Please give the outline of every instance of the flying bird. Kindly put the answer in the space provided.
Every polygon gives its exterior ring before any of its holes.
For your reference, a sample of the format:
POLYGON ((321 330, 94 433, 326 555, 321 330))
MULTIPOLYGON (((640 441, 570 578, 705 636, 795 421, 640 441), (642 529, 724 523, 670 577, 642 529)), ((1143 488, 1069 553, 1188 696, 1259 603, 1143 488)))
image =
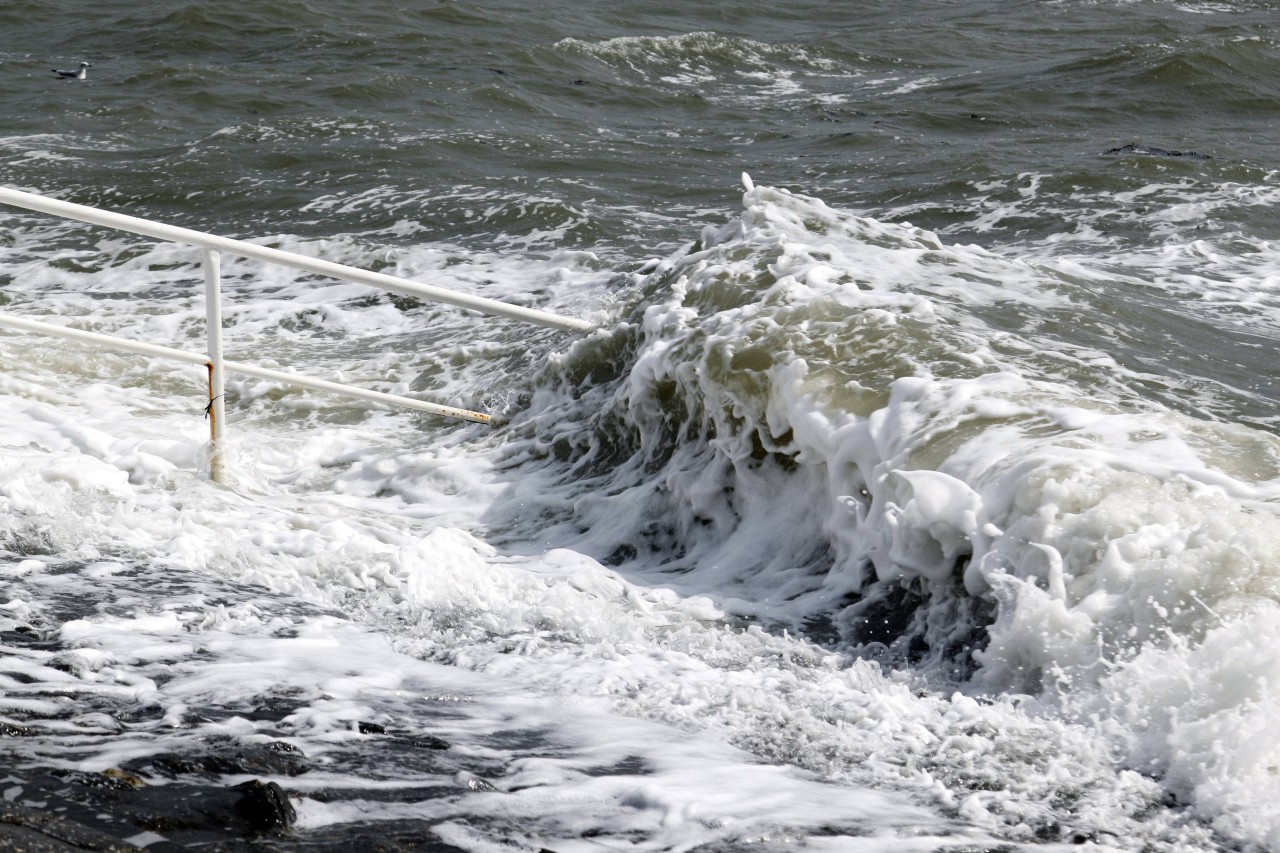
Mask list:
POLYGON ((62 79, 78 79, 82 80, 86 78, 86 69, 92 65, 90 63, 81 61, 79 69, 74 71, 64 70, 52 69, 53 73, 62 79))

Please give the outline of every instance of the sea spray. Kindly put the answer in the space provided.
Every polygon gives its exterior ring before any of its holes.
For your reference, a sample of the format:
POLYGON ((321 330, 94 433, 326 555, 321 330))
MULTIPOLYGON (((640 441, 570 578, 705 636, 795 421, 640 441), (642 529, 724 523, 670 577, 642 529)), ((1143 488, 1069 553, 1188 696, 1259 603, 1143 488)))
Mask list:
MULTIPOLYGON (((572 515, 559 533, 630 575, 690 593, 711 591, 727 610, 800 630, 834 624, 838 647, 984 692, 1026 694, 1047 711, 1080 721, 1107 720, 1098 733, 1124 764, 1168 780, 1171 790, 1232 836, 1246 823, 1232 796, 1257 804, 1258 740, 1250 721, 1275 702, 1265 662, 1224 669, 1216 653, 1228 633, 1266 657, 1277 590, 1280 442, 1267 433, 1188 417, 1149 399, 1145 378, 1102 360, 1092 369, 1071 358, 1050 372, 1034 342, 1016 327, 994 328, 983 315, 1007 301, 1057 310, 1072 297, 1061 278, 1045 273, 1041 293, 1031 267, 942 244, 929 234, 837 213, 814 199, 752 187, 741 219, 703 238, 638 281, 635 313, 609 335, 622 346, 588 339, 552 368, 530 422, 556 428, 515 447, 521 458, 546 454, 555 477, 538 479, 572 515), (625 360, 600 384, 573 362, 604 355, 625 360), (582 407, 590 430, 570 437, 565 406, 582 407), (552 395, 564 374, 588 385, 567 398, 552 395), (1176 697, 1161 687, 1171 666, 1183 674, 1176 697)), ((1252 811, 1252 830, 1269 837, 1280 816, 1252 811)))

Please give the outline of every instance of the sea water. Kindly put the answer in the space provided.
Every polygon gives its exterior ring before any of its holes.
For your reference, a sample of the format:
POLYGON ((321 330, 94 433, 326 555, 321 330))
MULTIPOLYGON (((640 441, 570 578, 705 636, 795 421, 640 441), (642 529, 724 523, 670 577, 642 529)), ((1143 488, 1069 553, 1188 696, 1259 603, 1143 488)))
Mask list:
MULTIPOLYGON (((1275 358, 1280 302, 1275 5, 1180 2, 664 4, 363 3, 18 3, 2 7, 0 177, 4 184, 585 319, 595 331, 568 335, 225 256, 227 357, 495 413, 500 427, 460 424, 233 375, 227 385, 230 486, 209 483, 203 370, 24 335, 0 335, 0 724, 3 797, 39 809, 31 773, 127 770, 163 786, 162 757, 228 744, 286 743, 307 756, 309 773, 277 776, 298 814, 280 849, 394 839, 408 849, 603 851, 719 850, 1264 849, 1280 846, 1280 628, 1280 377, 1275 358), (48 71, 91 61, 85 81, 61 81, 48 71)), ((0 212, 0 311, 155 343, 202 349, 204 312, 198 251, 17 210, 0 212)), ((171 840, 104 813, 103 827, 158 850, 171 840)))

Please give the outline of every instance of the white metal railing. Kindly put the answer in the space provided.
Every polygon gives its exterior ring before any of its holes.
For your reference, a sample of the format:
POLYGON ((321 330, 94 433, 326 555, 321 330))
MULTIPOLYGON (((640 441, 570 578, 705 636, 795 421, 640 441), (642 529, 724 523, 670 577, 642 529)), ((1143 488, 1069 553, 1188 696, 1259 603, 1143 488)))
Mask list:
POLYGON ((224 359, 222 352, 222 323, 220 281, 220 252, 359 283, 415 297, 567 331, 588 331, 594 326, 582 320, 456 292, 383 274, 179 227, 0 187, 0 203, 201 248, 205 283, 207 339, 207 355, 57 325, 0 313, 0 326, 89 343, 100 347, 162 357, 206 366, 209 375, 207 412, 210 422, 210 478, 225 483, 224 441, 224 372, 231 372, 482 423, 492 423, 490 415, 412 398, 389 394, 224 359))

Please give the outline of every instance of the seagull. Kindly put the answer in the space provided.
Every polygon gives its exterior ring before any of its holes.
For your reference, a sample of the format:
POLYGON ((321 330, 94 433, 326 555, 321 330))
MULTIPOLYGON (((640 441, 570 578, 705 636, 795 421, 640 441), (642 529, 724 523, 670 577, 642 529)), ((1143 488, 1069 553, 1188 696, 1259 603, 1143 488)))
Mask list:
POLYGON ((77 79, 82 80, 86 78, 86 69, 92 65, 90 63, 82 61, 78 70, 73 71, 53 69, 51 70, 62 79, 77 79))

